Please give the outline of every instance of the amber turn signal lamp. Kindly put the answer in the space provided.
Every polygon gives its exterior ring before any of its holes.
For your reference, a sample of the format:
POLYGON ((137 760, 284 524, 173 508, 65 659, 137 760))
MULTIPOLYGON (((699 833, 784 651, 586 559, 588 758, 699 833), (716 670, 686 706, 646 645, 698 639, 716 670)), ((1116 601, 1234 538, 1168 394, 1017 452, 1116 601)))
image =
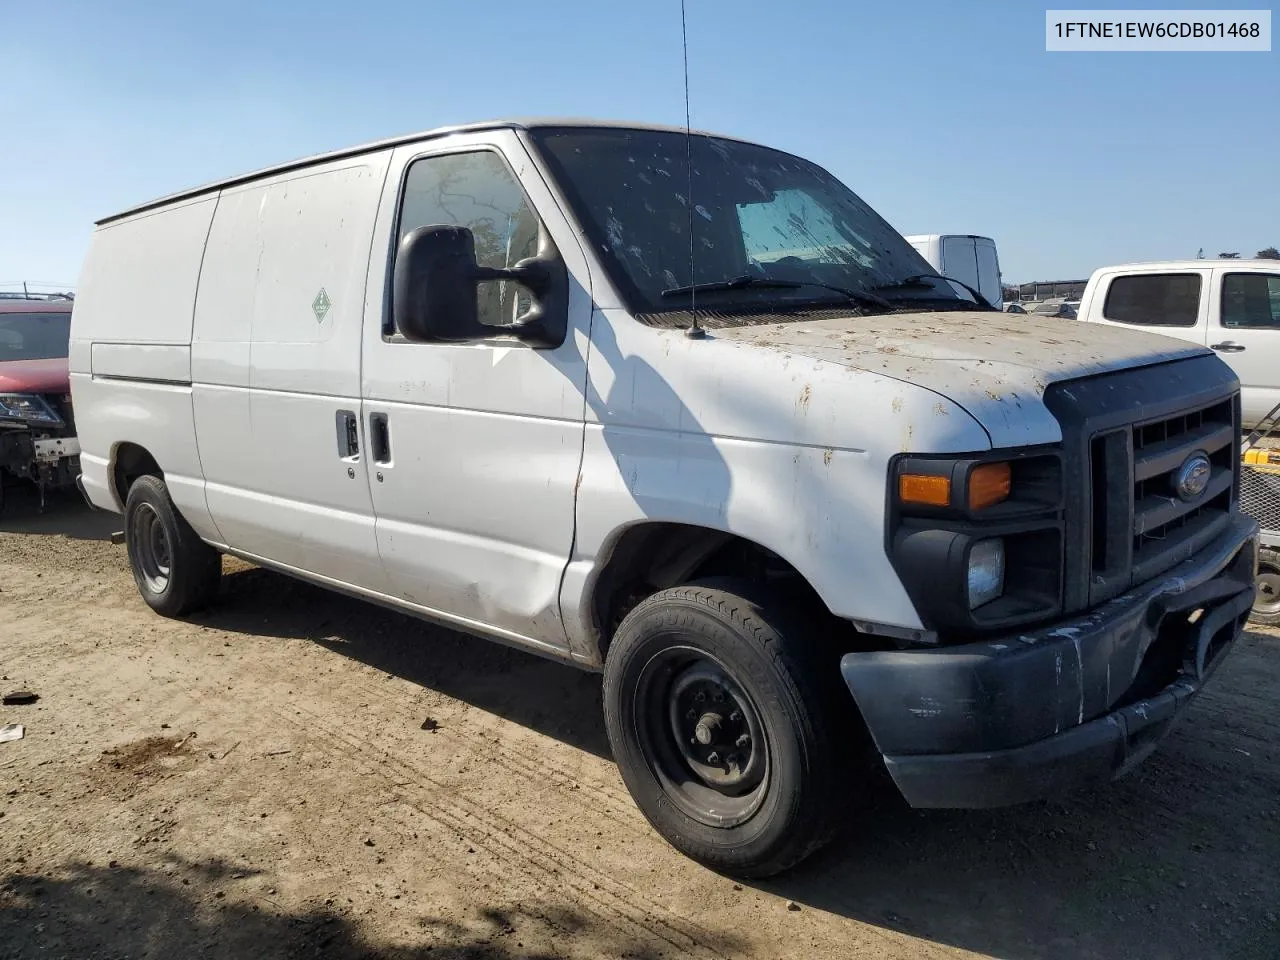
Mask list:
POLYGON ((968 505, 971 510, 981 510, 1004 501, 1009 497, 1011 489, 1011 467, 1007 462, 983 464, 973 469, 969 476, 968 489, 968 505))
POLYGON ((945 476, 910 474, 902 474, 899 479, 899 498, 901 502, 922 505, 945 507, 950 505, 950 478, 945 476))

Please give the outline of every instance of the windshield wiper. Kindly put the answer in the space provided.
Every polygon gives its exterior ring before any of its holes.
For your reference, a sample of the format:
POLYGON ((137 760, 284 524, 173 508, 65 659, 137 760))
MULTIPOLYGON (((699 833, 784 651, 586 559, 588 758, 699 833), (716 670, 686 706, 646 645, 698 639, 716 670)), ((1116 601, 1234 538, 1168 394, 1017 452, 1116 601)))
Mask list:
POLYGON ((874 306, 884 309, 892 309, 892 304, 886 299, 868 291, 857 291, 847 288, 818 281, 802 281, 745 275, 733 278, 679 286, 663 290, 660 295, 665 298, 694 293, 729 291, 748 288, 771 289, 796 289, 808 286, 813 286, 833 291, 856 303, 874 306))
POLYGON ((979 305, 989 310, 995 310, 994 305, 978 290, 964 282, 948 276, 938 274, 936 275, 913 275, 895 283, 880 285, 872 289, 882 291, 910 287, 933 287, 926 281, 938 279, 957 284, 974 296, 979 305))

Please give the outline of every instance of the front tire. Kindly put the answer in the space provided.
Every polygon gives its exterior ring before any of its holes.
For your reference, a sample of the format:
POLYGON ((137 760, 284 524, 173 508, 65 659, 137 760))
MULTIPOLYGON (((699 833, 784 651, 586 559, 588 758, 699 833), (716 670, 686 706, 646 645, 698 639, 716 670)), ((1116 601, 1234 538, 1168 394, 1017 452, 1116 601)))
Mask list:
POLYGON ((628 788, 647 819, 668 842, 697 861, 731 875, 760 878, 787 870, 832 839, 846 759, 836 748, 837 739, 850 731, 852 704, 838 700, 838 657, 833 653, 828 664, 814 654, 823 637, 805 634, 786 602, 734 581, 708 581, 661 591, 640 603, 621 623, 607 655, 604 679, 605 720, 613 752, 628 788))
POLYGON ((147 474, 137 479, 130 488, 125 505, 126 543, 131 568, 142 597, 153 610, 166 617, 180 617, 207 606, 216 596, 221 576, 221 558, 218 552, 202 541, 173 504, 163 480, 147 474))

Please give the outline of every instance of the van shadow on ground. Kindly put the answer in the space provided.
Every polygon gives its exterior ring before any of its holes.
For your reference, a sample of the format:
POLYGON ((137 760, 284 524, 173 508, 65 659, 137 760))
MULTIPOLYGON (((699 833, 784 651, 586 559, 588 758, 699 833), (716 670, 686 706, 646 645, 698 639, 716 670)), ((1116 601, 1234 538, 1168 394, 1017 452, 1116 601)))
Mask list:
MULTIPOLYGON (((791 873, 758 886, 805 906, 945 944, 1005 958, 1269 958, 1280 957, 1280 904, 1274 894, 1280 853, 1280 775, 1270 766, 1176 729, 1153 759, 1125 781, 1059 801, 998 811, 910 811, 897 796, 873 785, 864 804, 851 804, 849 836, 791 873), (1272 877, 1266 889, 1256 878, 1272 877)), ((250 634, 311 639, 356 660, 480 708, 599 756, 610 756, 601 716, 599 676, 415 620, 256 568, 228 575, 220 604, 199 619, 211 626, 250 634)), ((1250 641, 1237 656, 1257 659, 1236 669, 1277 671, 1264 657, 1275 641, 1250 641)), ((1242 741, 1265 741, 1276 732, 1260 727, 1241 731, 1242 741)))
POLYGON ((34 485, 4 476, 3 506, 0 510, 0 533, 16 533, 30 535, 59 536, 77 540, 109 540, 113 532, 123 529, 123 520, 119 515, 103 511, 90 510, 77 490, 73 488, 47 492, 45 510, 41 512, 38 491, 34 485))
POLYGON ((416 905, 415 929, 404 939, 421 943, 411 946, 370 943, 352 920, 358 910, 341 897, 310 903, 294 913, 280 908, 267 893, 267 881, 247 868, 224 862, 190 863, 175 858, 165 869, 148 869, 78 864, 46 874, 25 866, 0 875, 0 957, 10 960, 62 957, 239 960, 276 960, 319 956, 329 960, 534 960, 563 956, 559 944, 572 944, 576 956, 654 957, 645 944, 633 943, 593 915, 537 903, 485 906, 464 919, 435 916, 429 904, 416 905), (545 946, 525 945, 522 936, 545 946))

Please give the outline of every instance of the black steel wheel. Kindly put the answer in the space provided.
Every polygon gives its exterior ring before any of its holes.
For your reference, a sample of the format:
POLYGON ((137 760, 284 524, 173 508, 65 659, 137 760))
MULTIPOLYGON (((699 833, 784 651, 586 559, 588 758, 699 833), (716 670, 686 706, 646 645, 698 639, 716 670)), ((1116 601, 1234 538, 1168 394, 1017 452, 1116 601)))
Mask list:
POLYGON ((784 600, 758 593, 748 584, 731 581, 706 581, 659 592, 640 603, 621 623, 607 654, 604 685, 605 719, 613 752, 625 782, 644 815, 674 847, 714 869, 745 877, 767 877, 793 866, 831 839, 848 764, 838 745, 856 715, 847 691, 842 699, 837 655, 825 658, 815 653, 821 639, 807 634, 784 600))
POLYGON ((130 488, 125 506, 125 540, 131 568, 143 599, 160 614, 173 617, 185 615, 207 605, 216 594, 221 576, 221 558, 216 550, 203 542, 174 506, 162 479, 149 475, 138 478, 130 488))
POLYGON ((768 744, 759 710, 721 662, 693 646, 674 646, 658 652, 645 665, 637 682, 636 697, 642 722, 637 731, 643 749, 670 799, 688 816, 710 826, 727 827, 745 822, 759 807, 765 793, 769 768, 768 744))
POLYGON ((1280 624, 1280 551, 1263 546, 1259 551, 1258 570, 1255 581, 1256 593, 1249 621, 1262 625, 1273 625, 1280 624))
POLYGON ((136 563, 137 573, 142 580, 145 589, 154 594, 161 594, 167 589, 170 576, 170 548, 168 535, 155 507, 145 501, 140 503, 129 518, 127 539, 129 555, 136 563))

